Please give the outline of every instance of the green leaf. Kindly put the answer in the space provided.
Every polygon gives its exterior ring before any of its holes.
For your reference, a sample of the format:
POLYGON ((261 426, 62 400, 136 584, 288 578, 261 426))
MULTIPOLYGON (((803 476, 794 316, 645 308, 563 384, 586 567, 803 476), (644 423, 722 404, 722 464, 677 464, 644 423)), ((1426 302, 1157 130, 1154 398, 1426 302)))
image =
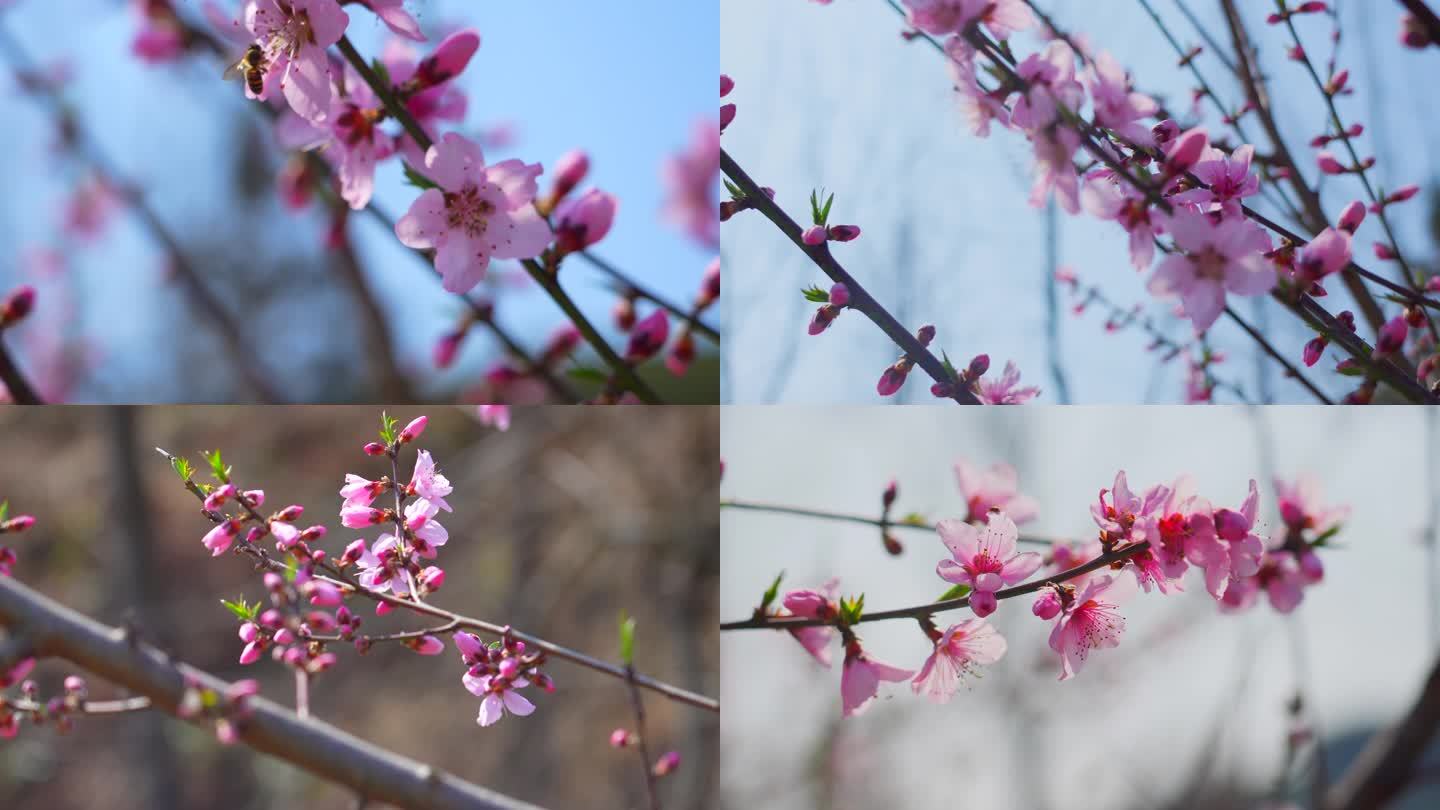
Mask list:
POLYGON ((816 224, 824 227, 828 223, 828 219, 834 200, 834 195, 832 192, 827 199, 824 205, 820 210, 819 215, 819 220, 816 224))
POLYGON ((921 513, 911 512, 902 517, 899 523, 912 526, 926 526, 928 522, 921 513))
POLYGON ((286 560, 286 568, 284 572, 284 576, 286 581, 293 584, 295 582, 298 572, 298 566, 295 558, 291 557, 286 560))
POLYGON ((970 593, 971 589, 968 585, 955 584, 936 599, 937 602, 964 597, 970 593))
POLYGON ((7 516, 9 507, 8 504, 8 500, 4 501, 0 501, 0 522, 4 522, 7 516))
POLYGON ((608 375, 601 371, 592 367, 578 366, 567 370, 567 376, 578 381, 605 384, 609 379, 608 375))
POLYGON ((393 87, 393 83, 385 63, 378 58, 372 59, 372 68, 380 79, 383 87, 389 89, 393 87))
MULTIPOLYGON (((1323 547, 1342 530, 1343 526, 1340 524, 1336 524, 1328 529, 1317 537, 1311 544, 1313 547, 1323 547)), ((0 519, 3 519, 3 513, 0 513, 0 519)))
POLYGON ((952 379, 958 378, 958 372, 948 357, 948 355, 942 348, 942 364, 948 376, 952 379))
POLYGON ((171 457, 171 462, 172 468, 182 480, 188 481, 192 478, 194 470, 192 465, 189 460, 181 457, 171 457))
POLYGON ((774 601, 778 593, 779 587, 783 579, 785 572, 782 570, 767 589, 763 595, 760 607, 761 614, 767 612, 769 607, 774 601))
POLYGON ((233 602, 224 599, 220 600, 223 606, 233 614, 238 619, 242 621, 253 621, 258 614, 260 606, 258 602, 253 605, 248 604, 243 596, 233 602))
POLYGON ((726 190, 730 193, 732 201, 739 201, 747 198, 742 189, 736 185, 727 178, 723 180, 726 190))
POLYGON ((225 465, 222 458, 220 449, 210 452, 202 452, 202 455, 210 466, 212 474, 217 481, 224 483, 229 483, 231 468, 225 465))
POLYGON ((801 290, 807 301, 824 304, 828 303, 830 298, 829 293, 815 285, 801 290))
POLYGON ((402 165, 406 182, 410 185, 425 190, 439 188, 438 184, 433 181, 413 168, 407 163, 402 160, 402 165))
POLYGON ((840 600, 840 611, 842 623, 848 626, 858 623, 863 615, 865 597, 863 593, 856 597, 845 597, 840 600))
POLYGON ((633 618, 628 616, 622 611, 620 615, 619 628, 619 635, 621 658, 622 662, 628 667, 633 664, 635 622, 633 618))
POLYGON ((380 437, 385 445, 391 445, 395 443, 397 436, 397 432, 398 420, 389 417, 388 414, 382 411, 380 437))

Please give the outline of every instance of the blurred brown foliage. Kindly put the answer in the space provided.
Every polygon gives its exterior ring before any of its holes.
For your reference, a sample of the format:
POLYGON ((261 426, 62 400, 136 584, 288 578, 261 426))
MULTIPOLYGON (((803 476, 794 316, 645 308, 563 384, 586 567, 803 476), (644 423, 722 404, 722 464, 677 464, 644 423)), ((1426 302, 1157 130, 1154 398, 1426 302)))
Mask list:
MULTIPOLYGON (((559 407, 515 409, 513 427, 503 434, 478 425, 469 410, 435 407, 419 447, 430 450, 455 487, 453 515, 442 515, 452 540, 440 553, 447 584, 431 601, 464 614, 511 625, 608 660, 617 659, 617 618, 622 608, 637 619, 636 666, 646 674, 713 696, 718 694, 718 408, 559 407)), ((377 434, 381 407, 57 407, 0 409, 0 497, 40 520, 16 545, 20 580, 111 625, 130 623, 178 658, 229 679, 257 677, 267 696, 289 705, 293 683, 286 669, 268 660, 241 668, 235 622, 218 599, 264 596, 257 574, 241 556, 209 557, 199 540, 210 526, 154 446, 197 459, 198 450, 222 448, 238 485, 266 490, 266 511, 296 502, 307 509, 299 526, 324 523, 331 533, 319 544, 333 554, 362 533, 339 527, 337 492, 347 471, 373 478, 389 473, 386 461, 361 455, 360 446, 377 434)), ((316 682, 311 701, 316 716, 385 747, 513 796, 549 807, 641 807, 645 794, 637 755, 607 747, 610 730, 632 724, 624 683, 561 660, 549 664, 558 692, 532 695, 539 709, 529 718, 507 717, 489 730, 475 724, 478 702, 459 683, 464 669, 452 647, 439 657, 422 657, 397 645, 379 645, 363 658, 341 645, 339 666, 316 682)), ((147 712, 111 718, 84 718, 69 736, 27 726, 17 740, 0 744, 0 808, 350 808, 357 797, 239 746, 222 747, 206 731, 147 712)), ((719 716, 645 693, 653 753, 681 750, 683 767, 660 782, 666 810, 715 807, 719 716)), ((375 617, 362 605, 368 633, 425 626, 413 616, 375 617)), ((48 696, 71 668, 51 661, 37 669, 48 696)), ((117 690, 92 678, 91 697, 112 698, 117 690)), ((423 411, 403 405, 388 410, 403 422, 423 411)))

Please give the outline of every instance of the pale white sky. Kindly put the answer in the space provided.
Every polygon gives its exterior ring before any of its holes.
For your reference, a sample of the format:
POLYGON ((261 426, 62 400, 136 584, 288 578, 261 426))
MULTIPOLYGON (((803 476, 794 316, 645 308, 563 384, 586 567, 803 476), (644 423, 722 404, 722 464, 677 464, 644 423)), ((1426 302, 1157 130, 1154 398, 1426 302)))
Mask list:
MULTIPOLYGON (((1239 505, 1251 476, 1261 483, 1263 525, 1277 520, 1262 447, 1272 445, 1274 472, 1287 477, 1306 470, 1321 477, 1328 498, 1354 507, 1338 549, 1325 552, 1327 578, 1287 620, 1264 604, 1241 616, 1221 616, 1197 579, 1179 596, 1139 595, 1123 608, 1129 626, 1119 649, 1097 653, 1076 680, 1058 683, 1058 664, 1046 644, 1049 625, 1031 616, 1028 600, 1004 604, 992 620, 1011 642, 1007 657, 941 708, 888 684, 868 714, 839 723, 843 768, 858 784, 843 783, 841 793, 862 808, 873 791, 901 806, 934 806, 963 794, 967 807, 1070 807, 1078 795, 1091 807, 1155 806, 1172 796, 1202 749, 1217 751, 1216 772, 1262 785, 1275 779, 1285 728, 1283 705, 1297 685, 1295 641, 1300 642, 1307 690, 1325 730, 1340 733, 1393 719, 1414 694, 1437 647, 1430 631, 1436 606, 1426 578, 1432 564, 1421 542, 1431 494, 1426 463, 1437 451, 1435 434, 1421 408, 1269 408, 1259 415, 1243 407, 1023 408, 811 408, 727 407, 723 415, 724 497, 878 514, 880 491, 893 474, 900 482, 899 508, 935 519, 957 515, 964 507, 950 465, 960 456, 983 465, 1006 460, 1019 470, 1022 491, 1041 499, 1040 517, 1026 528, 1045 535, 1084 537, 1094 533, 1087 507, 1122 467, 1137 488, 1193 472, 1203 492, 1220 504, 1239 505)), ((722 634, 723 764, 728 803, 765 810, 825 806, 805 785, 840 715, 839 670, 823 671, 786 635, 744 630, 722 634)), ((933 572, 944 551, 932 535, 907 531, 905 555, 889 558, 869 527, 727 510, 722 518, 722 618, 746 618, 774 574, 783 569, 792 588, 840 576, 845 593, 864 592, 872 610, 934 599, 946 586, 933 572)), ((917 668, 929 647, 911 621, 864 625, 862 638, 878 659, 917 668)))

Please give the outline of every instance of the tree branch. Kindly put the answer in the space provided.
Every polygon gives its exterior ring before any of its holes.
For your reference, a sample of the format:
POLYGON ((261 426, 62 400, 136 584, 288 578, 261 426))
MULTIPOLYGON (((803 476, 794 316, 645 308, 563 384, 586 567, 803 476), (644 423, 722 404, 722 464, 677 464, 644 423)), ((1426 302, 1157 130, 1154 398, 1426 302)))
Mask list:
MULTIPOLYGON (((418 810, 523 810, 534 807, 373 745, 320 721, 300 718, 275 703, 257 696, 248 700, 249 713, 239 725, 239 740, 252 748, 292 764, 319 777, 346 786, 368 798, 418 810)), ((13 633, 23 633, 40 655, 62 658, 151 700, 155 707, 175 716, 189 682, 223 694, 229 685, 210 674, 170 659, 165 653, 119 629, 96 622, 20 584, 13 578, 0 576, 0 621, 13 633)))
POLYGON ((1325 795, 1324 810, 1367 810, 1384 806, 1401 792, 1416 772, 1417 766, 1440 725, 1440 659, 1436 660, 1421 691, 1405 716, 1395 727, 1375 734, 1346 771, 1325 795))

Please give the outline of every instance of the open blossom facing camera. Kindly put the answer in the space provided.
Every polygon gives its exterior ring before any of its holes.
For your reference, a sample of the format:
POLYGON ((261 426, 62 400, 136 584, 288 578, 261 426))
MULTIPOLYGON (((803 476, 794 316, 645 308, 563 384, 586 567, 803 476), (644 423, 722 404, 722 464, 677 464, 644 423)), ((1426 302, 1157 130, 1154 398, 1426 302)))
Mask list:
POLYGON ((1163 259, 1149 282, 1149 292, 1160 297, 1178 297, 1186 315, 1200 332, 1211 327, 1225 308, 1227 292, 1249 296, 1263 295, 1275 286, 1276 270, 1262 255, 1271 248, 1269 236, 1250 220, 1233 218, 1216 221, 1208 215, 1177 211, 1176 215, 1168 219, 1166 227, 1184 253, 1175 253, 1163 259))
POLYGON ((550 226, 537 214, 532 203, 538 192, 536 179, 543 171, 538 164, 526 164, 514 159, 486 167, 481 147, 459 135, 450 132, 426 152, 426 174, 440 187, 425 190, 395 226, 400 242, 415 249, 436 248, 435 268, 442 274, 445 290, 457 293, 467 292, 484 279, 491 259, 533 258, 543 252, 553 238, 550 226))
POLYGON ((1034 552, 1017 552, 1016 545, 1018 531, 1013 521, 1003 512, 991 511, 985 527, 981 528, 960 520, 942 520, 935 529, 954 559, 940 561, 936 572, 944 581, 971 587, 970 606, 978 618, 987 616, 995 611, 997 604, 995 593, 1003 587, 1021 582, 1037 570, 1043 561, 1042 555, 1034 552))
POLYGON ((312 123, 324 123, 330 115, 332 95, 332 73, 326 50, 341 39, 349 23, 348 15, 335 0, 249 0, 244 9, 245 25, 262 49, 265 58, 266 96, 273 81, 278 81, 282 93, 294 112, 312 123))

